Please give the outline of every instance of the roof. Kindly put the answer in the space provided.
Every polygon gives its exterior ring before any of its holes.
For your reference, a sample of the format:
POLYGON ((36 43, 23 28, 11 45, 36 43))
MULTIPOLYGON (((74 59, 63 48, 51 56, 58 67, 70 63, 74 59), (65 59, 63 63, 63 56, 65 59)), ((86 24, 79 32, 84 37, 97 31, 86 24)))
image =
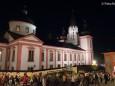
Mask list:
POLYGON ((23 37, 23 36, 9 31, 8 32, 11 36, 11 38, 12 36, 14 40, 18 39, 19 38, 23 37))
POLYGON ((49 40, 45 42, 44 41, 44 45, 54 46, 58 47, 67 48, 79 50, 85 51, 85 50, 81 48, 76 45, 70 44, 71 43, 60 42, 53 40, 49 40))
POLYGON ((26 9, 25 8, 23 9, 16 13, 17 14, 13 16, 10 20, 11 22, 11 20, 15 20, 27 22, 32 24, 35 25, 34 21, 33 21, 27 13, 28 13, 26 9))

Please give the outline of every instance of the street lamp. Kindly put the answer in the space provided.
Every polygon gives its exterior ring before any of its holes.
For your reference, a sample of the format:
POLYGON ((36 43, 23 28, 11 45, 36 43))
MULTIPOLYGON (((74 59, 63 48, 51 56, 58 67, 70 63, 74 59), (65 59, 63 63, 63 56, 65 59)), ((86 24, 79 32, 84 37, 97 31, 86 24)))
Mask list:
POLYGON ((98 67, 97 63, 94 59, 92 63, 92 67, 95 71, 98 67))

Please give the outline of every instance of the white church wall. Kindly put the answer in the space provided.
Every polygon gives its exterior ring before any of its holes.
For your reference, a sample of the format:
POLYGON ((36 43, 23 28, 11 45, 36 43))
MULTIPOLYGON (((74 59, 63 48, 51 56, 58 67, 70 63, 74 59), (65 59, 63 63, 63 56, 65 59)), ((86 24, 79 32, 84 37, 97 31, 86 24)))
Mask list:
POLYGON ((21 70, 27 70, 29 66, 30 67, 33 67, 35 69, 33 70, 38 70, 39 68, 39 60, 40 56, 39 58, 40 54, 40 48, 38 47, 33 47, 35 48, 34 53, 34 61, 32 62, 28 62, 28 52, 29 50, 28 49, 30 46, 23 45, 22 47, 22 51, 21 62, 21 70))
POLYGON ((18 46, 17 45, 10 47, 10 68, 9 66, 10 70, 11 70, 13 66, 15 71, 16 70, 17 62, 17 57, 18 53, 17 55, 18 51, 18 46), (13 55, 13 50, 14 48, 15 52, 14 56, 15 54, 14 58, 14 61, 12 61, 13 55))
POLYGON ((6 48, 2 47, 0 47, 1 51, 2 50, 1 54, 2 56, 2 60, 1 58, 0 65, 2 71, 5 67, 5 61, 6 57, 5 59, 6 55, 6 48))

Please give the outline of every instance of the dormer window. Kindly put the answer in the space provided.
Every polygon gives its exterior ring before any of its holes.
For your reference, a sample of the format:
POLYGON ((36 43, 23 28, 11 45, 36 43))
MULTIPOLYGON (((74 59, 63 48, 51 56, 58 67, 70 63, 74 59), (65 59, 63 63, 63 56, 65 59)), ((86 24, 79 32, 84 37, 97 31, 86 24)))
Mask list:
POLYGON ((26 28, 25 32, 28 33, 29 33, 29 27, 26 27, 26 28))
POLYGON ((19 32, 20 30, 20 26, 18 25, 16 25, 16 31, 19 32))

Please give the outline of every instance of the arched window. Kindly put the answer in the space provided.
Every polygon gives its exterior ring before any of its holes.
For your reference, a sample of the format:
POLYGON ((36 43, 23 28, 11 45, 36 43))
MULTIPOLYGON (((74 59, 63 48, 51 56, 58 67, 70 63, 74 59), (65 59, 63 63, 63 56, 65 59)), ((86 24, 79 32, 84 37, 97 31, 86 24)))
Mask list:
POLYGON ((64 61, 67 61, 67 55, 68 54, 64 53, 64 61))
POLYGON ((58 55, 58 59, 56 60, 61 61, 61 57, 60 53, 56 54, 58 55))
POLYGON ((70 52, 70 61, 72 61, 72 54, 70 52))
POLYGON ((76 61, 76 53, 74 53, 74 61, 76 61))
POLYGON ((16 61, 15 60, 15 47, 13 47, 12 50, 12 62, 16 61))
POLYGON ((34 48, 33 47, 29 47, 28 56, 28 60, 29 62, 33 62, 34 60, 34 48))
POLYGON ((29 33, 29 27, 26 27, 26 28, 25 32, 28 33, 29 33))
POLYGON ((50 57, 49 61, 53 61, 53 51, 50 51, 49 54, 49 59, 50 57))

